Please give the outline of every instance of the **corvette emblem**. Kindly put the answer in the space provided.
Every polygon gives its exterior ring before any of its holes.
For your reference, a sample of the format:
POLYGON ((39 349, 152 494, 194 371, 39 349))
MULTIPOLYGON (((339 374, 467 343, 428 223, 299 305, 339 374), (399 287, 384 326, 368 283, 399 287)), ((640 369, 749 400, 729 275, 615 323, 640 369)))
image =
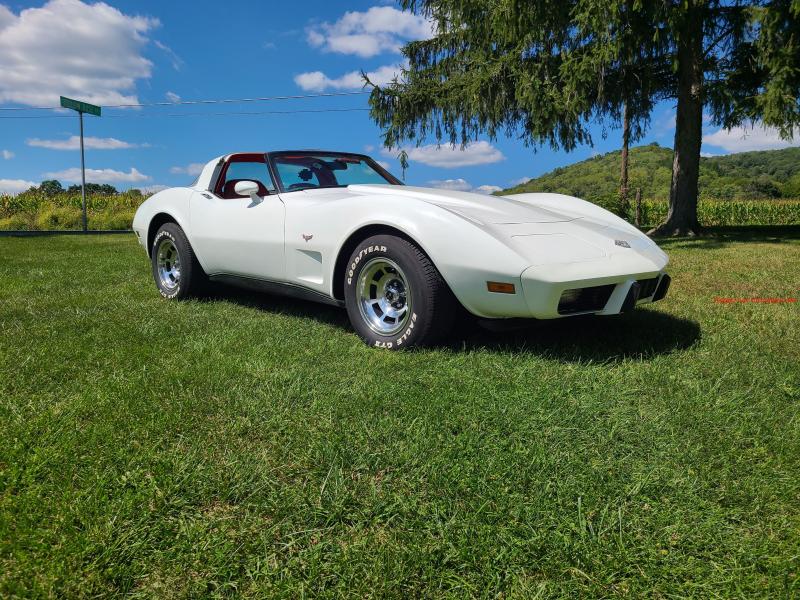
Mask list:
POLYGON ((302 234, 302 238, 307 242, 311 240, 313 238, 313 234, 308 234, 310 235, 304 234, 302 234))
POLYGON ((630 248, 630 246, 628 242, 624 240, 614 240, 615 245, 618 246, 626 248, 630 248))

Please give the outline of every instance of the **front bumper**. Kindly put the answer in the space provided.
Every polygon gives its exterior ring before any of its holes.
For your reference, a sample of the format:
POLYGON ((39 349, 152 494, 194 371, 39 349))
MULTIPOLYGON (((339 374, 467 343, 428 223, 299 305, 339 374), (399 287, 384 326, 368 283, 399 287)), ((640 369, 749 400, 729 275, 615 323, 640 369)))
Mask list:
POLYGON ((521 280, 524 298, 531 317, 541 319, 549 319, 582 314, 610 315, 628 311, 640 304, 650 303, 661 299, 665 296, 671 280, 664 270, 665 265, 639 256, 622 257, 617 255, 613 261, 608 261, 601 270, 596 261, 592 261, 559 265, 559 269, 531 267, 522 273, 521 280))
POLYGON ((656 301, 664 297, 670 280, 665 271, 669 259, 662 253, 648 256, 632 251, 630 254, 618 254, 597 260, 529 266, 516 278, 503 277, 498 273, 469 271, 469 279, 462 285, 452 286, 462 304, 474 315, 488 319, 519 318, 553 319, 582 314, 612 315, 621 313, 638 305, 656 301), (517 292, 510 294, 489 292, 486 284, 490 281, 514 283, 517 292))
POLYGON ((613 283, 597 286, 570 289, 563 292, 560 297, 557 309, 559 316, 568 316, 580 314, 613 314, 628 312, 634 309, 638 304, 655 302, 665 297, 671 281, 670 275, 662 274, 656 277, 633 281, 629 280, 619 283, 613 283))

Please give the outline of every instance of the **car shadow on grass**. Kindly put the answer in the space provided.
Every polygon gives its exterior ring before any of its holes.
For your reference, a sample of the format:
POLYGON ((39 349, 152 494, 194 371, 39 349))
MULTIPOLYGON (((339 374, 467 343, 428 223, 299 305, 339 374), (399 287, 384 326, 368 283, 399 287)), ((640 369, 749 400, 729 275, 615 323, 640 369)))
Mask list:
POLYGON ((316 302, 263 292, 250 290, 220 283, 214 283, 203 299, 210 302, 224 301, 276 314, 285 314, 303 318, 309 318, 345 330, 352 330, 345 310, 337 307, 316 302))
POLYGON ((530 321, 510 324, 506 330, 490 331, 478 326, 452 339, 446 346, 452 349, 474 350, 479 348, 498 351, 534 354, 567 362, 612 362, 628 359, 645 359, 689 348, 697 343, 701 337, 701 329, 697 322, 677 317, 651 309, 640 308, 628 314, 609 316, 582 316, 542 321, 530 321))
MULTIPOLYGON (((527 320, 499 321, 481 325, 472 319, 460 319, 451 336, 433 349, 452 352, 481 351, 534 354, 553 359, 571 362, 611 362, 627 359, 644 359, 689 348, 701 338, 699 323, 647 308, 640 308, 630 314, 604 317, 582 316, 545 321, 527 320)), ((355 335, 344 309, 308 301, 250 291, 216 284, 206 301, 225 301, 272 313, 312 319, 355 335)))

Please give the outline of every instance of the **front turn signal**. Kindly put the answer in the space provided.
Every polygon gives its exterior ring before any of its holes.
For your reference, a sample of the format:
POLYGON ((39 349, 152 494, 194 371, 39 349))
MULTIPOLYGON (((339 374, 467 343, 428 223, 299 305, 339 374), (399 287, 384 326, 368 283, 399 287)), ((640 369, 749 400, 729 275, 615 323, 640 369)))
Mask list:
POLYGON ((489 281, 487 284, 487 288, 489 292, 509 294, 515 294, 515 285, 511 283, 496 282, 489 281))

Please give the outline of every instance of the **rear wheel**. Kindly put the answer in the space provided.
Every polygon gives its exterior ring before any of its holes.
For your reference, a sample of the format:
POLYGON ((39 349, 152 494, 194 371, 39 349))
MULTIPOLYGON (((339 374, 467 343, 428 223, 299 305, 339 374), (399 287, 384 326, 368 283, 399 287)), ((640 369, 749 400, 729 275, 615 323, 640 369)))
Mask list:
POLYGON ((180 299, 199 294, 204 287, 207 279, 199 263, 183 230, 176 223, 166 223, 160 227, 155 236, 151 251, 152 274, 158 290, 163 297, 170 299, 180 299))
POLYGON ((345 301, 351 323, 360 336, 371 346, 393 349, 433 344, 443 338, 451 330, 458 307, 457 302, 436 268, 421 250, 405 239, 388 235, 380 235, 369 238, 357 246, 350 258, 345 276, 345 301))

